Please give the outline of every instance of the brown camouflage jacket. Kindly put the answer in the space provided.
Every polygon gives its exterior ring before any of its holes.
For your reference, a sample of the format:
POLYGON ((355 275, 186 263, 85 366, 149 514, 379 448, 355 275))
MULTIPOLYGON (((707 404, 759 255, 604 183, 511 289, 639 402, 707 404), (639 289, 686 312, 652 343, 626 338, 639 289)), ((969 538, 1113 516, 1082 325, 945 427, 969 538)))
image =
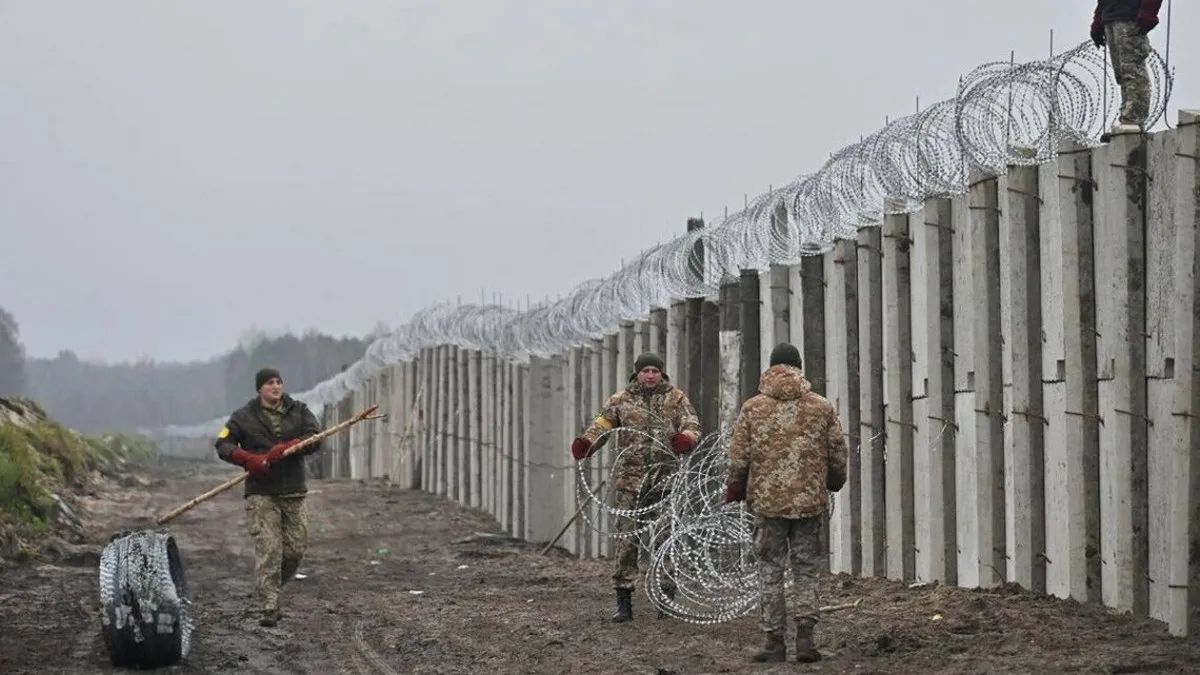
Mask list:
POLYGON ((689 435, 694 445, 700 437, 699 419, 683 391, 664 380, 654 390, 648 390, 635 380, 627 388, 610 397, 599 415, 582 435, 593 443, 607 444, 614 457, 620 456, 621 465, 613 471, 616 490, 637 490, 648 467, 670 459, 671 438, 676 432, 689 435))
POLYGON ((757 516, 769 518, 809 518, 823 514, 828 508, 827 488, 840 489, 846 478, 847 446, 841 423, 832 404, 814 391, 799 369, 785 365, 776 365, 764 372, 760 379, 759 394, 744 403, 734 427, 729 453, 730 461, 727 485, 735 485, 742 489, 748 508, 757 516))

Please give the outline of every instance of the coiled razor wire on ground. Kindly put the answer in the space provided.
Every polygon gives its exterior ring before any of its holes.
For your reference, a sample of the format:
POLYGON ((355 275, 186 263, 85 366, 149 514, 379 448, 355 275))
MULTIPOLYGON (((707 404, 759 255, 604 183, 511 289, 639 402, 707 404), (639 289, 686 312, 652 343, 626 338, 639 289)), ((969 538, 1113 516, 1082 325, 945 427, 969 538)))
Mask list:
MULTIPOLYGON (((561 353, 564 349, 589 343, 622 321, 644 316, 654 307, 667 307, 673 299, 707 296, 745 269, 760 269, 828 251, 838 239, 853 238, 860 227, 877 225, 885 214, 915 212, 928 199, 965 193, 972 174, 1000 174, 1010 165, 1033 165, 1051 160, 1063 144, 1096 145, 1101 134, 1116 119, 1120 100, 1103 52, 1085 43, 1048 59, 1019 64, 1002 61, 985 63, 961 78, 955 97, 901 118, 833 154, 821 169, 753 198, 742 210, 728 215, 713 226, 693 231, 650 249, 606 278, 583 282, 562 299, 520 311, 496 305, 433 305, 416 313, 407 324, 371 343, 364 357, 343 372, 298 395, 317 412, 356 391, 388 365, 414 359, 423 348, 446 345, 489 350, 511 360, 561 353)), ((1149 127, 1163 117, 1173 78, 1157 51, 1147 61, 1152 83, 1149 127)), ((167 427, 167 435, 196 437, 214 434, 224 420, 218 418, 201 424, 167 427)))
POLYGON ((113 666, 149 668, 173 665, 188 655, 194 622, 190 614, 182 562, 174 539, 164 531, 141 531, 114 536, 101 552, 99 574, 102 635, 113 666))
MULTIPOLYGON (((601 436, 642 436, 641 442, 610 450, 611 461, 607 461, 603 448, 576 466, 576 491, 583 521, 601 536, 615 540, 635 538, 640 557, 646 562, 643 588, 648 599, 663 614, 689 623, 710 624, 733 620, 754 610, 758 604, 757 560, 753 546, 753 516, 740 504, 724 504, 724 491, 728 468, 729 433, 709 434, 694 451, 678 459, 662 439, 630 429, 616 428, 601 436), (634 508, 618 508, 612 504, 616 474, 627 451, 650 456, 637 491, 639 498, 634 508), (632 522, 623 532, 616 525, 621 517, 632 522), (602 484, 595 480, 596 475, 610 473, 602 484)), ((928 442, 929 456, 933 456, 944 434, 954 426, 945 421, 928 442)), ((856 444, 855 455, 883 436, 881 432, 856 444)), ((831 515, 836 508, 834 493, 828 494, 831 515)))
MULTIPOLYGON (((632 508, 618 508, 611 503, 616 475, 609 476, 600 490, 592 482, 594 463, 602 460, 604 450, 576 465, 577 499, 590 506, 581 512, 583 521, 602 536, 614 540, 633 539, 646 563, 644 590, 654 606, 666 615, 693 623, 704 624, 728 621, 752 611, 757 604, 757 584, 751 540, 752 516, 740 505, 722 503, 728 464, 728 435, 710 434, 690 453, 678 459, 661 439, 647 437, 642 443, 612 450, 605 465, 611 472, 621 466, 626 452, 648 453, 653 461, 645 466, 637 504, 632 508), (617 530, 617 521, 623 517, 631 521, 626 531, 617 530), (600 519, 590 515, 593 508, 600 519)), ((618 428, 623 435, 644 435, 633 430, 618 428)))

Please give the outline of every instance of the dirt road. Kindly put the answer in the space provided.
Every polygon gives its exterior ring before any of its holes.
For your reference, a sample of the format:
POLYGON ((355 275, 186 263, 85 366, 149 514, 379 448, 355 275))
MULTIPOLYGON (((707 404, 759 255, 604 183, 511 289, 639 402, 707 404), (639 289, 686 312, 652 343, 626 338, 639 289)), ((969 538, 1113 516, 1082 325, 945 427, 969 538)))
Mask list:
MULTIPOLYGON (((310 486, 311 540, 301 579, 288 586, 283 601, 285 620, 276 628, 261 628, 249 612, 252 556, 244 529, 241 495, 226 495, 179 519, 169 528, 179 542, 198 625, 186 663, 167 671, 181 673, 579 673, 852 672, 856 673, 1069 672, 1200 672, 1200 641, 1169 638, 1163 624, 1006 589, 984 592, 945 588, 910 589, 893 582, 833 577, 822 587, 823 600, 832 604, 863 599, 859 608, 830 614, 819 626, 818 646, 827 657, 817 665, 754 666, 746 658, 761 640, 752 617, 716 626, 698 626, 656 617, 640 596, 635 599, 635 623, 616 626, 605 621, 611 610, 608 561, 578 561, 564 555, 539 556, 536 547, 506 540, 460 540, 498 529, 490 517, 425 494, 358 482, 315 482, 310 486)), ((65 561, 0 570, 0 673, 113 673, 99 637, 97 565, 92 555, 65 561)), ((105 486, 87 501, 90 537, 97 550, 113 531, 148 527, 151 516, 229 475, 228 469, 207 464, 169 463, 148 469, 148 485, 135 489, 105 486)))

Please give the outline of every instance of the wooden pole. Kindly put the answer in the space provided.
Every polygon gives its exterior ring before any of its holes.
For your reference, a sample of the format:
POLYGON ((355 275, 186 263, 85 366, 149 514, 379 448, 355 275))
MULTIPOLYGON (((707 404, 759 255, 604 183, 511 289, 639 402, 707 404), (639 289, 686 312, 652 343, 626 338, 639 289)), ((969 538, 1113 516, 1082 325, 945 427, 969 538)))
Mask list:
MULTIPOLYGON (((155 523, 162 525, 167 523, 200 504, 232 488, 246 480, 248 474, 243 472, 158 518, 155 523)), ((369 419, 378 419, 370 415, 379 407, 373 405, 356 415, 322 432, 303 440, 285 451, 284 458, 293 454, 305 448, 315 444, 359 422, 369 419)))

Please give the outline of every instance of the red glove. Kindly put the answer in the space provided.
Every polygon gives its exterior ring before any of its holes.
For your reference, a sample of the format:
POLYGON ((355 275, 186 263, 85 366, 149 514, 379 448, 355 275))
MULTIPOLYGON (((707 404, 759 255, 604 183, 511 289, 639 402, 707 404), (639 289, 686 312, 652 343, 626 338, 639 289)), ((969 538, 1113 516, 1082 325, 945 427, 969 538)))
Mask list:
POLYGON ((694 449, 694 443, 689 435, 682 433, 677 433, 672 436, 670 440, 673 451, 677 456, 681 456, 690 452, 694 449))
POLYGON ((571 448, 571 453, 576 461, 582 461, 584 458, 589 457, 594 453, 593 443, 585 437, 581 436, 574 439, 571 448))
POLYGON ((266 459, 272 464, 277 463, 283 459, 286 451, 290 448, 299 443, 301 439, 293 439, 276 444, 270 448, 266 455, 266 459))
POLYGON ((261 454, 251 453, 241 448, 236 448, 231 456, 231 460, 236 464, 243 467, 252 477, 259 478, 263 478, 269 473, 270 463, 265 454, 261 454))
POLYGON ((741 502, 745 499, 743 486, 739 483, 731 483, 726 486, 724 499, 724 503, 741 502))

